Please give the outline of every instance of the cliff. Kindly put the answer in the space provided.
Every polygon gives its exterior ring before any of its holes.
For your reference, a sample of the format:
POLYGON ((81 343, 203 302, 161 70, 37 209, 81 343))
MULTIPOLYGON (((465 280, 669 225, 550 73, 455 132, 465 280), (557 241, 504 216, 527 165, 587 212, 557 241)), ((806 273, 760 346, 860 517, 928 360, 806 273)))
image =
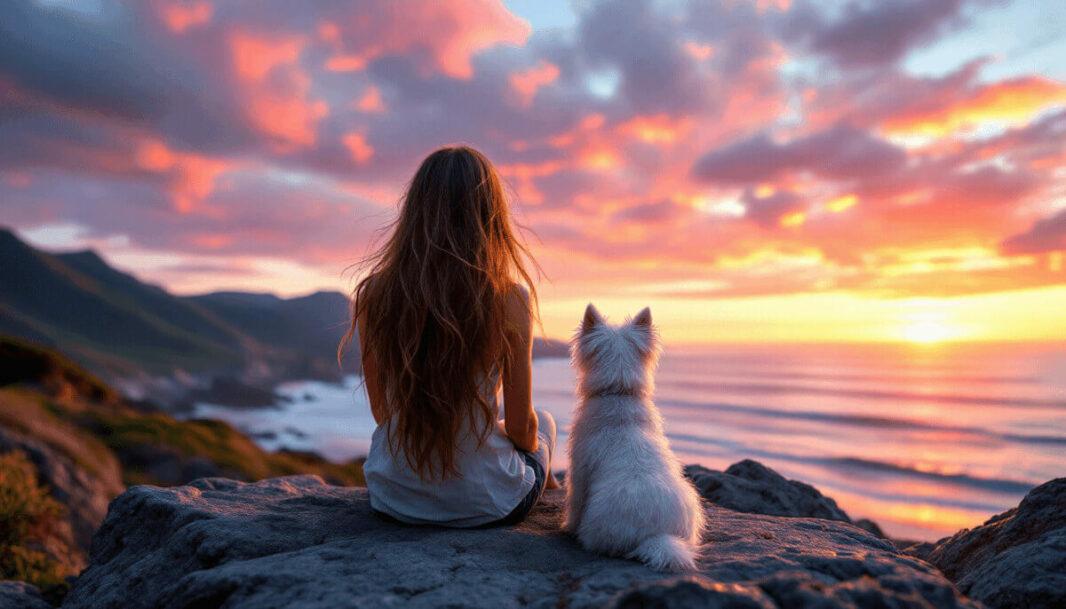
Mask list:
POLYGON ((78 578, 64 608, 116 608, 185 607, 238 609, 368 607, 687 607, 974 607, 931 565, 898 552, 892 545, 853 525, 829 520, 748 514, 706 504, 709 521, 700 573, 685 577, 664 576, 636 562, 590 554, 559 530, 563 493, 552 490, 524 524, 511 528, 464 530, 403 526, 386 522, 371 514, 366 489, 331 486, 314 476, 297 476, 246 484, 224 479, 204 479, 179 488, 134 487, 116 499, 94 541, 90 567, 78 578))

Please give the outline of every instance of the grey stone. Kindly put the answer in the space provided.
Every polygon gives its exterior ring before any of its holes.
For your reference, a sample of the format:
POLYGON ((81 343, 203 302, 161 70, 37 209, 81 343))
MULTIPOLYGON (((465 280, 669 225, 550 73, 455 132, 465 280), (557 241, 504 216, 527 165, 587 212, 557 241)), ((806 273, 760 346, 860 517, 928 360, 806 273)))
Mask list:
POLYGON ((1018 507, 993 517, 981 526, 960 531, 953 536, 939 541, 931 549, 925 544, 908 550, 934 564, 965 593, 995 609, 1060 609, 1066 606, 1066 478, 1058 478, 1037 487, 1028 493, 1018 507))
POLYGON ((77 454, 78 438, 59 428, 53 429, 41 439, 0 426, 0 452, 21 451, 34 466, 39 482, 48 488, 51 495, 64 506, 64 517, 49 533, 49 538, 44 540, 44 546, 50 556, 74 572, 85 566, 84 557, 89 548, 93 533, 103 520, 110 501, 123 490, 118 462, 112 455, 101 452, 83 454, 82 458, 92 463, 92 470, 71 458, 70 454, 77 454), (64 443, 73 444, 74 448, 64 451, 64 443))
POLYGON ((23 581, 0 581, 0 609, 52 609, 51 605, 45 601, 36 587, 24 582, 23 581))
POLYGON ((930 565, 898 552, 892 545, 851 524, 826 520, 750 515, 706 504, 709 525, 705 535, 699 574, 680 579, 650 570, 638 562, 590 554, 560 530, 564 492, 550 490, 524 523, 514 527, 468 530, 405 526, 384 521, 371 513, 366 489, 329 486, 316 476, 294 476, 247 484, 224 479, 201 479, 181 488, 133 487, 115 500, 93 543, 89 568, 77 579, 63 606, 70 609, 91 608, 229 609, 399 607, 530 607, 534 609, 561 607, 645 606, 796 607, 975 607, 930 565))
POLYGON ((724 473, 697 465, 685 466, 685 474, 693 481, 703 498, 719 506, 740 512, 775 516, 806 517, 851 522, 849 517, 832 498, 825 496, 812 486, 802 482, 786 479, 775 471, 754 460, 744 460, 731 465, 724 473))

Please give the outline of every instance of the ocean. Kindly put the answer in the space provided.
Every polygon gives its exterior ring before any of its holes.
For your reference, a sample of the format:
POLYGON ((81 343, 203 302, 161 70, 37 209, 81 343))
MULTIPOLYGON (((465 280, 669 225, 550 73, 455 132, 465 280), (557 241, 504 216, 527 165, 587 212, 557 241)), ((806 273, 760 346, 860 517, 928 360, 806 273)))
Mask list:
MULTIPOLYGON (((656 402, 663 415, 672 448, 683 461, 721 470, 744 457, 758 460, 790 478, 808 482, 835 500, 853 518, 871 518, 894 538, 933 540, 981 523, 989 517, 1016 505, 1030 488, 1052 478, 1066 475, 1066 347, 1059 345, 762 345, 746 346, 666 347, 657 375, 656 402)), ((253 434, 264 447, 314 450, 333 460, 344 460, 365 454, 374 425, 359 379, 351 376, 343 386, 311 381, 282 384, 278 392, 289 398, 274 409, 232 409, 200 403, 195 416, 222 418, 253 434)), ((552 412, 561 428, 555 467, 566 468, 565 441, 574 402, 574 375, 566 359, 537 359, 533 366, 535 406, 552 412)))

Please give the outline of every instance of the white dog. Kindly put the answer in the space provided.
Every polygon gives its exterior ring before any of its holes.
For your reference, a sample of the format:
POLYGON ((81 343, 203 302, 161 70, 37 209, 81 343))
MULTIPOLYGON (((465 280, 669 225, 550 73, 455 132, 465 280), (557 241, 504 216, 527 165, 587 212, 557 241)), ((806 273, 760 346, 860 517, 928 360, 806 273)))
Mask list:
POLYGON ((682 467, 670 449, 663 430, 662 419, 651 398, 654 386, 653 375, 661 348, 647 308, 618 328, 609 326, 591 303, 571 346, 571 355, 578 372, 579 401, 569 438, 570 469, 568 475, 566 520, 564 527, 589 551, 638 559, 657 570, 693 570, 704 523, 704 512, 694 487, 682 476, 682 467))

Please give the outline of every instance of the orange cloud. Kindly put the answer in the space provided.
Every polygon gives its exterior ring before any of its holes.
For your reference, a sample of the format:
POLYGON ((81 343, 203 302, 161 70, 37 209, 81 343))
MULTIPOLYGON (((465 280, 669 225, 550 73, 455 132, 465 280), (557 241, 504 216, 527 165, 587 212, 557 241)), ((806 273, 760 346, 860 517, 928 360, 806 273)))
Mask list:
POLYGON ((305 40, 297 37, 273 39, 236 31, 229 36, 235 74, 245 85, 248 118, 261 132, 272 138, 279 149, 285 150, 297 147, 307 147, 316 144, 316 123, 330 112, 325 101, 309 99, 311 78, 297 63, 305 45, 305 40))
POLYGON ((524 163, 502 164, 496 167, 503 178, 514 180, 514 187, 522 202, 536 204, 543 202, 543 195, 534 185, 534 178, 553 175, 565 167, 565 162, 556 160, 539 163, 524 163))
POLYGON ((510 12, 499 0, 458 0, 447 2, 432 0, 414 0, 406 3, 378 2, 378 6, 319 25, 319 37, 334 47, 334 55, 327 60, 326 68, 333 71, 358 71, 377 58, 390 55, 407 55, 417 60, 426 71, 438 71, 453 78, 468 79, 473 76, 472 55, 499 44, 524 45, 531 32, 530 25, 510 12))
POLYGON ((685 136, 693 126, 693 120, 686 118, 677 119, 665 114, 659 114, 652 116, 637 116, 619 125, 618 130, 622 133, 648 143, 672 143, 685 136))
POLYGON ((937 107, 917 108, 892 117, 883 124, 884 130, 892 134, 940 136, 967 129, 988 122, 1002 122, 1014 125, 1027 122, 1036 114, 1046 109, 1066 102, 1066 85, 1043 77, 1029 76, 1007 80, 978 88, 964 97, 937 107))
POLYGON ((365 164, 373 157, 375 150, 367 141, 364 135, 360 133, 353 132, 345 135, 342 140, 344 144, 348 149, 353 160, 358 164, 365 164))
POLYGON ((784 227, 797 227, 803 225, 806 221, 807 216, 805 212, 794 212, 788 213, 781 217, 779 221, 780 225, 784 227))
POLYGON ((214 192, 217 177, 232 167, 232 162, 192 153, 174 151, 159 139, 149 138, 138 143, 133 155, 133 162, 136 167, 147 172, 165 176, 175 210, 182 214, 205 210, 200 207, 200 202, 214 192))
POLYGON ((238 31, 229 36, 234 65, 238 76, 246 80, 255 81, 264 79, 272 70, 281 66, 292 65, 296 63, 304 47, 304 42, 299 38, 272 39, 264 37, 259 37, 238 31))
POLYGON ((791 6, 791 0, 756 0, 756 8, 759 13, 765 13, 772 9, 775 9, 782 12, 787 12, 791 6))
POLYGON ((356 108, 364 112, 371 113, 380 113, 386 110, 379 87, 371 85, 364 93, 360 99, 356 102, 356 108))
POLYGON ((858 203, 858 197, 854 194, 846 194, 837 197, 827 202, 825 206, 830 212, 838 213, 842 212, 852 207, 858 203))
POLYGON ((192 2, 176 2, 165 4, 160 8, 160 15, 167 27, 175 33, 183 33, 190 28, 208 23, 211 19, 213 14, 213 6, 207 1, 194 1, 192 2))
POLYGON ((579 156, 579 161, 580 165, 588 169, 604 171, 611 170, 617 167, 621 164, 621 159, 615 151, 607 147, 600 148, 592 148, 582 151, 579 156))
POLYGON ((587 115, 580 120, 578 124, 573 130, 558 134, 548 138, 548 144, 556 148, 564 148, 568 147, 574 143, 577 136, 598 130, 604 125, 606 118, 602 113, 593 113, 587 115))
POLYGON ((703 44, 692 41, 686 41, 683 46, 684 50, 692 57, 700 61, 708 59, 713 56, 714 48, 711 44, 703 44))
POLYGON ((538 65, 522 71, 516 72, 510 75, 509 80, 511 87, 517 95, 521 105, 526 106, 531 105, 537 91, 542 87, 552 83, 559 77, 559 69, 556 65, 542 60, 538 65))

